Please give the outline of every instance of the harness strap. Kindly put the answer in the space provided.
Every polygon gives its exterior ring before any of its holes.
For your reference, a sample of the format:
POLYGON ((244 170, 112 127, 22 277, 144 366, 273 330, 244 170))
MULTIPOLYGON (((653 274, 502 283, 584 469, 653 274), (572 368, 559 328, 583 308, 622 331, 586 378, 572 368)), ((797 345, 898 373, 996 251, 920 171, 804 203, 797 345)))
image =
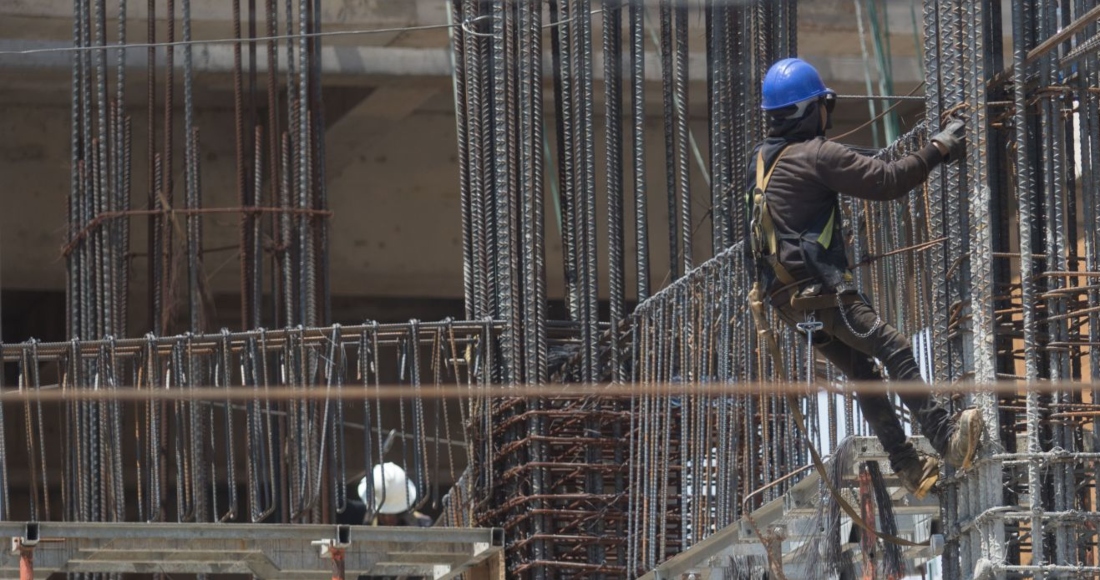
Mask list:
MULTIPOLYGON (((763 151, 758 152, 756 163, 755 186, 753 193, 750 243, 756 261, 766 263, 779 283, 785 287, 801 284, 780 260, 780 251, 783 241, 799 246, 811 236, 816 238, 812 241, 828 251, 832 243, 839 219, 839 207, 836 203, 827 213, 822 215, 813 222, 807 230, 800 233, 785 233, 778 230, 768 204, 766 191, 774 172, 783 156, 788 150, 788 145, 779 151, 769 169, 763 151)), ((807 310, 818 309, 806 306, 799 309, 807 310)))
POLYGON ((757 190, 755 194, 762 199, 754 199, 754 203, 760 207, 760 225, 764 233, 766 251, 763 256, 774 272, 781 284, 790 284, 796 282, 796 278, 778 261, 778 244, 775 224, 766 206, 765 193, 768 184, 780 160, 789 148, 784 147, 773 162, 770 168, 765 171, 765 163, 763 151, 758 153, 756 173, 756 184, 757 190))

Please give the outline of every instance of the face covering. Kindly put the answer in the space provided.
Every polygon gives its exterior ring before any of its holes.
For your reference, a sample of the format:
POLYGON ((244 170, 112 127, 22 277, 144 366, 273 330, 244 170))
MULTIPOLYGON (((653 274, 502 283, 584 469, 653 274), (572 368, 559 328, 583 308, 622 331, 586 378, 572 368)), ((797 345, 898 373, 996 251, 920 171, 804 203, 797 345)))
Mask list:
POLYGON ((820 101, 816 101, 808 106, 803 116, 798 118, 769 118, 769 138, 781 139, 785 141, 804 141, 824 135, 826 129, 831 128, 831 115, 828 116, 825 130, 821 126, 821 112, 820 101))

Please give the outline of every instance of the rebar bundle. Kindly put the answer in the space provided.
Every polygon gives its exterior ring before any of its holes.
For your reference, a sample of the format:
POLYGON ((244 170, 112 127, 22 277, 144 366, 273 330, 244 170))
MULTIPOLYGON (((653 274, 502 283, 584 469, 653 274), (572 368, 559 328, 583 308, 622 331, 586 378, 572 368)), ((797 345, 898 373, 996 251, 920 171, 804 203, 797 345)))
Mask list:
MULTIPOLYGON (((72 173, 66 245, 68 334, 74 341, 61 350, 33 344, 20 352, 20 389, 40 389, 40 365, 48 355, 61 388, 95 387, 184 388, 188 385, 258 385, 286 381, 343 385, 348 375, 325 349, 285 343, 287 350, 277 355, 255 335, 232 347, 227 333, 221 342, 198 338, 215 324, 210 277, 224 265, 209 263, 223 251, 240 265, 240 330, 328 323, 327 210, 319 65, 320 1, 247 2, 247 31, 241 0, 233 0, 236 204, 220 208, 203 185, 202 140, 196 119, 192 16, 192 0, 148 0, 145 151, 135 154, 134 124, 127 97, 127 58, 134 52, 119 48, 107 37, 109 0, 73 0, 72 173), (214 216, 237 217, 238 244, 211 249, 203 240, 214 216), (266 103, 262 101, 257 40, 260 16, 267 22, 267 35, 288 39, 266 41, 266 103), (147 334, 148 345, 123 349, 123 338, 147 334), (143 254, 131 251, 135 231, 149 240, 143 254), (135 180, 135 162, 144 164, 148 182, 135 180), (286 77, 279 78, 279 54, 286 54, 286 77), (141 298, 134 280, 143 280, 148 293, 141 298), (166 21, 162 39, 157 32, 158 17, 166 21), (142 317, 130 305, 145 303, 142 317), (184 333, 177 341, 162 338, 184 333)), ((29 450, 36 447, 41 476, 32 486, 29 520, 58 518, 79 521, 331 521, 348 494, 332 481, 347 483, 341 407, 311 403, 280 405, 278 421, 258 401, 239 416, 229 407, 199 403, 127 409, 116 403, 75 402, 57 410, 65 428, 56 438, 44 438, 41 406, 25 417, 29 450), (48 477, 47 459, 61 475, 48 477), (135 479, 139 500, 131 502, 135 479)), ((117 0, 117 44, 127 45, 128 0, 117 0)), ((4 517, 17 515, 5 501, 4 517)))
MULTIPOLYGON (((628 294, 642 302, 654 291, 652 276, 669 281, 692 269, 697 256, 720 252, 740 238, 744 211, 738 196, 751 148, 764 129, 755 89, 771 61, 795 52, 795 2, 748 4, 706 2, 702 20, 691 17, 697 6, 684 2, 558 0, 452 1, 454 73, 463 215, 467 316, 500 318, 507 324, 491 379, 505 382, 632 380, 647 352, 629 333, 628 294), (689 123, 688 41, 697 23, 707 40, 710 157, 704 158, 689 123), (546 270, 551 266, 563 270, 565 310, 578 331, 579 341, 546 348, 547 292, 546 270), (664 143, 646 143, 646 52, 655 52, 660 61, 664 143), (562 250, 561 266, 546 264, 545 181, 549 183, 562 250), (544 28, 549 30, 553 95, 542 94, 542 43, 544 28), (712 226, 710 249, 696 249, 698 203, 712 205, 701 219, 712 226), (664 151, 663 189, 646 170, 647 151, 664 151), (602 52, 603 123, 595 109, 597 56, 602 52), (649 210, 659 204, 668 207, 667 227, 650 229, 649 210), (668 261, 657 266, 649 248, 668 246, 668 261), (627 224, 629 188, 633 188, 633 224, 627 224), (543 101, 552 98, 554 107, 544 122, 543 101), (703 197, 694 191, 704 182, 711 190, 703 197), (600 298, 608 296, 607 315, 601 314, 600 298), (636 281, 627 284, 631 264, 636 281)), ((651 431, 640 401, 543 399, 485 402, 476 426, 486 441, 475 445, 476 476, 467 480, 479 525, 500 525, 508 531, 511 572, 528 578, 630 577, 704 536, 700 531, 685 532, 691 518, 675 514, 688 507, 705 513, 704 502, 691 504, 676 490, 637 490, 643 479, 629 460, 643 451, 622 446, 641 430, 667 439, 649 443, 655 471, 673 469, 703 448, 678 448, 682 436, 698 437, 700 446, 715 426, 680 422, 680 408, 665 408, 671 399, 662 398, 646 412, 669 418, 651 431), (659 507, 668 532, 650 529, 649 536, 663 538, 647 559, 636 552, 643 520, 631 520, 634 502, 666 492, 659 507)), ((709 318, 684 315, 684 322, 711 327, 709 318)), ((721 522, 737 513, 730 503, 721 522)))
POLYGON ((488 370, 486 345, 500 333, 500 324, 445 321, 432 323, 413 321, 403 324, 377 324, 198 334, 133 339, 73 340, 62 343, 31 342, 4 345, 4 361, 18 366, 23 403, 7 408, 9 426, 19 435, 0 444, 0 518, 7 521, 284 522, 316 523, 341 521, 364 469, 386 460, 400 463, 416 486, 416 508, 437 507, 445 495, 439 480, 455 481, 468 461, 462 426, 472 409, 433 396, 433 387, 470 385, 476 372, 488 370), (226 392, 225 400, 188 396, 172 400, 123 401, 127 391, 155 397, 158 392, 192 392, 211 388, 226 392), (280 385, 308 388, 318 396, 299 400, 271 395, 280 385), (90 402, 74 394, 88 388, 119 394, 119 399, 90 402), (74 393, 71 403, 42 402, 42 395, 54 389, 74 393), (379 396, 382 385, 407 388, 397 401, 379 396), (343 400, 347 389, 360 390, 355 402, 343 400), (229 394, 251 393, 244 401, 229 394))
MULTIPOLYGON (((327 201, 325 193, 323 119, 319 72, 320 1, 287 2, 284 8, 272 0, 257 8, 257 0, 247 0, 247 34, 242 27, 242 0, 233 0, 234 44, 234 90, 237 205, 228 207, 211 206, 203 187, 199 129, 195 120, 191 0, 148 1, 147 124, 144 157, 148 182, 133 183, 134 141, 132 118, 126 107, 127 50, 118 50, 106 35, 108 0, 73 0, 72 170, 68 238, 63 250, 68 265, 68 335, 84 338, 209 331, 213 309, 208 257, 228 251, 238 252, 241 303, 240 328, 315 326, 328 321, 327 201), (218 215, 238 216, 238 245, 226 248, 207 248, 204 243, 204 223, 218 215), (136 275, 147 281, 146 317, 132 321, 130 305, 138 299, 130 289, 136 275), (130 238, 140 218, 144 218, 148 245, 145 253, 131 253, 130 238), (267 37, 284 37, 266 40, 265 64, 257 50, 259 16, 267 22, 267 37), (267 70, 266 103, 257 70, 262 63, 267 70), (167 21, 166 38, 156 36, 157 15, 167 21), (279 54, 287 55, 286 76, 279 79, 279 54), (264 294, 274 297, 265 307, 264 294)), ((117 0, 119 45, 127 43, 127 0, 117 0)))
MULTIPOLYGON (((783 354, 775 359, 761 345, 746 303, 757 271, 743 244, 748 218, 743 196, 753 147, 765 133, 757 89, 772 62, 797 52, 797 3, 657 0, 453 0, 449 4, 463 242, 465 321, 330 326, 320 0, 233 0, 236 204, 218 208, 204 189, 194 87, 191 0, 148 0, 145 184, 133 180, 135 129, 126 101, 127 50, 108 50, 108 0, 73 0, 72 170, 66 245, 69 342, 4 345, 2 358, 18 368, 20 404, 0 411, 16 442, 0 424, 0 519, 38 521, 333 522, 346 512, 356 470, 386 460, 388 432, 400 434, 400 463, 416 483, 418 503, 443 513, 442 524, 504 527, 510 574, 518 578, 634 578, 788 493, 807 473, 807 443, 835 451, 845 436, 868 433, 843 376, 815 357, 805 339, 769 318, 783 354), (432 399, 431 386, 540 385, 557 381, 627 385, 639 391, 631 398, 474 395, 459 406, 432 399), (227 249, 240 267, 241 331, 213 333, 207 257, 227 249), (702 395, 698 384, 776 382, 821 382, 827 392, 791 400, 771 388, 736 396, 702 395), (691 96, 691 39, 705 38, 705 139, 691 96), (191 392, 207 387, 226 390, 226 398, 122 403, 124 390, 191 392), (236 244, 208 249, 203 240, 215 214, 237 216, 236 244), (49 389, 108 391, 120 400, 40 401, 49 389), (562 320, 553 320, 548 270, 562 272, 562 320), (273 399, 265 391, 277 385, 302 386, 325 396, 273 399), (131 316, 137 279, 148 280, 144 319, 131 316), (382 384, 406 385, 409 393, 394 404, 379 397, 382 384), (148 241, 143 257, 130 251, 142 222, 148 241), (363 389, 362 403, 349 406, 338 392, 363 389), (446 497, 438 485, 444 469, 456 484, 446 497), (548 248, 560 243, 562 263, 547 263, 548 248), (256 395, 243 404, 227 397, 242 389, 256 395), (168 22, 164 39, 156 31, 158 9, 168 22), (796 415, 806 416, 808 437, 796 426, 796 415)), ((1097 576, 1098 392, 1073 389, 1072 380, 1100 379, 1100 241, 1094 225, 1100 213, 1100 1, 1012 0, 1008 16, 994 0, 926 0, 923 4, 925 117, 882 150, 862 152, 890 161, 917 150, 953 116, 966 119, 967 155, 933 171, 926 185, 895 203, 841 198, 855 278, 883 318, 913 340, 918 360, 935 383, 1020 381, 1015 395, 937 393, 953 407, 978 406, 987 420, 983 449, 973 470, 944 472, 940 491, 945 577, 1097 576), (1011 19, 1012 64, 1003 63, 1003 19, 1011 19), (1029 388, 1042 379, 1066 387, 1043 394, 1029 388)), ((886 486, 871 467, 862 494, 888 506, 886 486)), ((730 575, 759 576, 763 562, 741 557, 729 561, 730 575)), ((127 42, 127 0, 117 0, 119 45, 127 42)), ((829 551, 839 544, 839 511, 831 505, 829 551)), ((877 538, 864 537, 864 570, 873 569, 877 538)), ((770 568, 784 538, 767 531, 770 568)), ((896 548, 886 569, 901 569, 896 548)))
MULTIPOLYGON (((620 422, 594 419, 599 401, 531 400, 485 406, 481 423, 496 445, 479 463, 495 466, 468 484, 482 522, 506 525, 512 535, 510 567, 528 577, 637 575, 786 492, 807 460, 785 398, 766 392, 738 399, 693 396, 691 385, 709 381, 806 380, 811 373, 842 389, 843 377, 822 363, 807 365, 806 344, 791 332, 781 331, 783 361, 761 354, 746 308, 746 294, 756 274, 740 244, 747 219, 740 199, 752 146, 763 135, 756 88, 770 63, 796 51, 794 3, 703 3, 701 20, 687 17, 692 6, 672 1, 602 3, 602 56, 592 36, 593 6, 581 0, 531 2, 454 2, 455 81, 464 205, 469 314, 510 319, 516 340, 501 341, 501 380, 536 382, 537 350, 544 287, 545 243, 539 213, 513 210, 542 195, 542 182, 516 182, 514 164, 537 173, 545 165, 562 237, 565 308, 581 333, 579 342, 550 358, 550 377, 568 381, 633 381, 649 388, 627 405, 606 405, 607 413, 623 410, 620 422), (708 144, 705 153, 687 154, 697 144, 688 124, 685 36, 698 21, 706 38, 708 144), (533 134, 526 111, 541 111, 543 97, 528 65, 540 26, 550 27, 554 105, 545 158, 526 142, 533 134), (659 60, 663 143, 648 147, 644 126, 646 40, 659 60), (552 447, 547 407, 572 410, 586 454, 552 447), (709 210, 693 224, 693 163, 707 160, 698 172, 710 187, 709 210), (625 433, 630 445, 623 471, 611 468, 602 439, 625 433), (603 56, 604 123, 593 115, 593 70, 603 56), (710 223, 711 259, 701 264, 696 229, 710 223), (651 151, 664 152, 665 176, 647 173, 643 158, 651 151), (667 206, 668 228, 650 228, 649 208, 667 206), (624 224, 626 191, 633 184, 635 224, 624 224), (601 493, 617 498, 594 512, 583 504, 601 493), (607 199, 606 237, 591 210, 607 199), (667 246, 668 263, 655 264, 649 248, 667 246), (630 287, 639 303, 633 315, 624 317, 630 287), (608 318, 600 317, 598 299, 608 295, 608 318), (603 278, 595 262, 607 253, 607 273, 603 278), (672 283, 655 295, 654 278, 672 283), (593 154, 603 130, 602 158, 593 154), (526 25, 538 13, 550 22, 526 25), (633 226, 633 247, 623 241, 633 226)), ((926 186, 895 203, 873 203, 843 198, 854 272, 883 318, 910 337, 929 378, 942 382, 1024 379, 1019 397, 950 397, 953 407, 979 406, 987 420, 985 452, 973 471, 947 475, 941 496, 947 547, 942 566, 949 577, 986 573, 1036 574, 1093 570, 1095 539, 1088 527, 1095 506, 1093 395, 1070 390, 1048 398, 1026 393, 1026 381, 1095 378, 1097 317, 1095 174, 1099 151, 1095 2, 1064 2, 1056 7, 1020 0, 1003 16, 999 3, 931 0, 924 3, 925 119, 875 155, 889 161, 914 151, 953 116, 966 119, 966 159, 934 170, 926 186), (1015 66, 1002 63, 1001 22, 1011 17, 1015 66), (1076 515, 1055 526, 1059 513, 1076 515)), ((841 436, 867 432, 847 393, 799 403, 819 446, 835 448, 841 436)))

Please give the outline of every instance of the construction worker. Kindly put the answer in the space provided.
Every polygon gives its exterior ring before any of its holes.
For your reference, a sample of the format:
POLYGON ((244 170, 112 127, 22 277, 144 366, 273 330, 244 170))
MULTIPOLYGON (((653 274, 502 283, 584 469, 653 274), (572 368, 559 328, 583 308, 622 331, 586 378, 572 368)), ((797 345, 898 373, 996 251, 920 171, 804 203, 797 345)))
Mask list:
POLYGON ((400 526, 431 527, 432 521, 430 517, 413 509, 417 499, 417 487, 401 467, 391 462, 387 462, 373 466, 371 491, 373 496, 368 498, 368 477, 363 477, 359 484, 358 493, 364 505, 373 505, 375 515, 370 525, 383 526, 400 526))
MULTIPOLYGON (((961 121, 953 120, 922 149, 892 163, 875 159, 824 138, 835 102, 835 92, 827 89, 815 68, 803 60, 791 58, 776 62, 767 73, 762 85, 762 106, 769 119, 768 137, 756 147, 750 169, 750 208, 753 214, 748 237, 760 276, 755 291, 763 291, 784 322, 811 334, 815 349, 854 381, 879 379, 873 359, 880 361, 893 381, 918 381, 922 379, 908 339, 880 319, 867 298, 857 291, 847 258, 838 193, 876 202, 901 198, 926 180, 931 170, 941 163, 955 161, 965 153, 961 121)), ((931 490, 939 477, 940 459, 920 456, 907 438, 891 400, 885 394, 857 394, 861 412, 887 451, 892 469, 908 490, 921 499, 931 490)), ((984 425, 979 410, 970 409, 953 416, 928 393, 900 395, 938 455, 955 467, 968 467, 974 455, 984 425)))

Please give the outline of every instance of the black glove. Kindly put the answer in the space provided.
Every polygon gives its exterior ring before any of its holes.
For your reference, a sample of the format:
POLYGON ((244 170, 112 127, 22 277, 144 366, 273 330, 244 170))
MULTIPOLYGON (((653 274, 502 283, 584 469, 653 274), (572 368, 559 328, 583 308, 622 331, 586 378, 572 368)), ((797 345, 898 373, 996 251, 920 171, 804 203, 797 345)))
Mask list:
POLYGON ((943 156, 945 162, 951 162, 956 160, 965 155, 965 123, 957 119, 952 119, 942 131, 932 136, 931 141, 940 144, 947 150, 947 154, 943 156))

